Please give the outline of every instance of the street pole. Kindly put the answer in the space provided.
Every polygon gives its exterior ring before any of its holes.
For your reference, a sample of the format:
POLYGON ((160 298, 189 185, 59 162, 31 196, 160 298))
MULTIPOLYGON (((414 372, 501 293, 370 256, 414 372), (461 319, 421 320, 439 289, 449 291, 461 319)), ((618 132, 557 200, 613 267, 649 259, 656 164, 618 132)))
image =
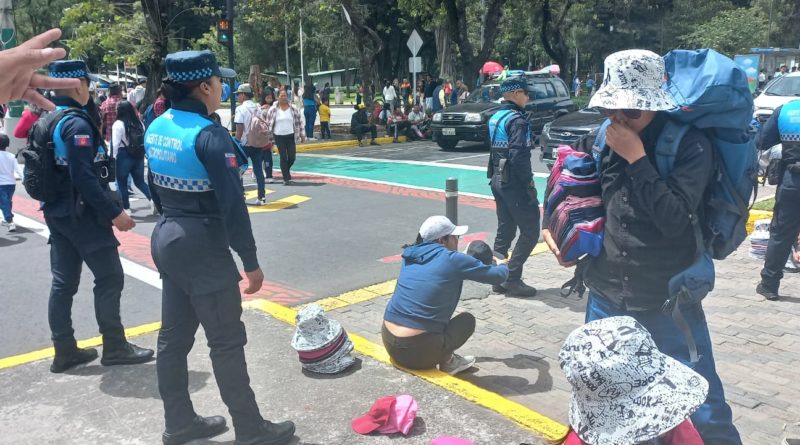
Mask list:
POLYGON ((767 42, 766 47, 769 48, 770 46, 771 31, 772 27, 773 13, 773 8, 774 0, 770 0, 769 17, 768 33, 767 38, 767 42))
MULTIPOLYGON (((226 0, 226 11, 230 26, 230 39, 228 45, 229 65, 233 70, 235 66, 234 55, 234 17, 235 11, 234 4, 234 0, 226 0)), ((230 127, 231 132, 233 132, 235 128, 234 120, 236 104, 236 100, 235 87, 236 79, 229 79, 231 92, 230 97, 230 108, 231 112, 230 127)))
POLYGON ((301 81, 301 87, 305 88, 305 75, 304 66, 303 43, 303 35, 302 18, 299 23, 300 39, 300 49, 301 81))
POLYGON ((285 48, 286 70, 286 77, 287 79, 286 88, 287 96, 291 89, 291 82, 289 64, 288 38, 288 24, 285 23, 285 48))
POLYGON ((481 0, 480 2, 481 12, 481 22, 480 45, 480 50, 482 51, 484 47, 484 34, 486 14, 485 9, 485 0, 481 0))

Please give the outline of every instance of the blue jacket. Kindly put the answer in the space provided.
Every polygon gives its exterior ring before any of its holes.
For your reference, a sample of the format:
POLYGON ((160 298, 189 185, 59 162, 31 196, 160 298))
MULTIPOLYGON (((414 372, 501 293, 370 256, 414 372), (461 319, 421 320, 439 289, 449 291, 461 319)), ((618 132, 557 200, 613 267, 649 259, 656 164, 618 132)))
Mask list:
POLYGON ((501 284, 508 278, 508 266, 484 265, 481 261, 471 256, 448 249, 442 245, 434 242, 428 242, 407 247, 402 254, 403 261, 395 291, 385 310, 384 319, 398 325, 438 333, 443 332, 454 312, 461 296, 463 280, 467 279, 488 284, 501 284))

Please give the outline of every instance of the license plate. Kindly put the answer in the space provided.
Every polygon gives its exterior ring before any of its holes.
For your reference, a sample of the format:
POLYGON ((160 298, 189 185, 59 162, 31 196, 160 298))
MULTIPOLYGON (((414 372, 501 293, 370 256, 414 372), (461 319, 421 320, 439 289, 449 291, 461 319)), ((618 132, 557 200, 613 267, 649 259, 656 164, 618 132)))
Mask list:
POLYGON ((455 136, 456 132, 456 129, 454 128, 443 128, 442 130, 442 134, 445 136, 455 136))

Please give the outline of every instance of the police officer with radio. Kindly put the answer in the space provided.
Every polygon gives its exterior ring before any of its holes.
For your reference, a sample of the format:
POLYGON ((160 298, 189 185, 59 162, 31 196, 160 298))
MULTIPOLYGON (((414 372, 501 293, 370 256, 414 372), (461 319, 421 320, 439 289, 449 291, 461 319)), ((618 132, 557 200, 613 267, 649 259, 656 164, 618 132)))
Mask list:
POLYGON ((506 256, 518 229, 520 233, 508 264, 509 270, 508 280, 500 285, 493 285, 493 291, 524 297, 533 297, 536 293, 536 289, 524 283, 521 278, 523 266, 538 240, 540 228, 539 203, 534 185, 531 161, 532 137, 530 125, 526 118, 524 109, 529 100, 526 79, 512 78, 502 82, 500 89, 505 101, 502 108, 491 117, 488 124, 491 143, 490 157, 487 175, 491 180, 491 188, 496 204, 496 212, 498 220, 498 229, 494 244, 494 252, 506 256))
POLYGON ((181 444, 199 438, 215 436, 225 430, 226 419, 220 416, 202 417, 195 413, 188 391, 187 356, 192 347, 198 326, 203 326, 210 350, 210 357, 221 396, 232 417, 237 445, 286 444, 294 437, 295 425, 289 421, 275 424, 262 418, 251 387, 244 354, 246 334, 241 318, 240 274, 230 251, 231 247, 241 257, 248 283, 246 294, 256 293, 261 287, 263 279, 240 178, 241 169, 247 167, 245 154, 227 131, 209 117, 220 105, 223 78, 235 77, 233 70, 219 67, 214 54, 208 50, 176 52, 168 55, 165 60, 168 77, 164 80, 163 90, 172 107, 152 122, 144 137, 154 186, 161 200, 162 216, 152 235, 152 255, 163 281, 162 304, 162 326, 159 333, 157 369, 160 394, 164 404, 166 429, 162 436, 165 445, 181 444))
POLYGON ((48 318, 55 351, 55 357, 50 368, 51 372, 60 373, 80 364, 90 362, 99 356, 94 348, 77 348, 71 317, 72 303, 80 282, 82 264, 85 262, 95 277, 94 296, 95 314, 103 340, 102 365, 138 364, 151 360, 154 351, 142 348, 127 342, 120 316, 120 300, 124 282, 124 276, 117 248, 119 244, 112 230, 112 225, 122 232, 132 229, 136 223, 125 213, 107 184, 115 177, 110 171, 112 161, 107 157, 103 139, 88 113, 86 107, 90 99, 89 85, 92 78, 85 63, 79 60, 67 60, 50 63, 48 73, 51 78, 80 78, 80 87, 56 90, 53 100, 57 108, 33 128, 32 136, 45 146, 52 143, 55 159, 55 196, 44 204, 43 213, 50 233, 52 284, 49 302, 48 318))
POLYGON ((800 232, 800 100, 794 100, 776 109, 764 125, 759 134, 757 143, 759 150, 765 150, 779 143, 782 145, 781 173, 777 193, 764 267, 761 271, 761 280, 755 291, 769 300, 779 300, 779 287, 783 274, 783 270, 800 232))

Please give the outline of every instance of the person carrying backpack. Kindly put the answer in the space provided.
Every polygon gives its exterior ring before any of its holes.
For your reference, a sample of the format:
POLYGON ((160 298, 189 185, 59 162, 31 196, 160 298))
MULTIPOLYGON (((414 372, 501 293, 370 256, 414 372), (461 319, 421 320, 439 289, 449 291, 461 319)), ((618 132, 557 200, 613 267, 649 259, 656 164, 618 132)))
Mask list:
POLYGON ((147 183, 144 178, 144 161, 145 157, 144 142, 144 127, 136 111, 130 102, 123 100, 117 104, 117 118, 112 127, 112 134, 111 145, 112 151, 116 156, 116 174, 117 188, 121 198, 124 211, 130 215, 129 191, 126 184, 129 175, 133 178, 133 182, 139 190, 143 193, 150 203, 150 211, 152 215, 157 215, 157 211, 152 199, 151 193, 147 183))
MULTIPOLYGON (((727 110, 742 111, 724 133, 745 135, 753 100, 748 91, 739 104, 741 90, 747 90, 746 77, 729 59, 728 72, 716 65, 712 78, 728 76, 733 89, 720 91, 726 103, 705 109, 703 100, 690 103, 678 100, 664 88, 665 75, 671 76, 667 87, 681 87, 698 94, 677 95, 683 98, 707 98, 705 85, 692 84, 703 78, 691 68, 706 69, 704 63, 692 64, 689 59, 725 62, 718 53, 677 51, 666 57, 670 70, 665 69, 665 60, 648 50, 626 50, 606 57, 604 82, 589 102, 589 107, 597 107, 609 118, 596 136, 584 137, 575 143, 576 150, 592 153, 600 168, 602 202, 606 213, 603 248, 599 256, 581 261, 578 274, 590 291, 586 312, 586 322, 617 316, 631 316, 651 333, 657 347, 665 354, 691 367, 709 382, 708 398, 690 417, 706 444, 739 445, 741 439, 732 421, 731 407, 725 401, 723 386, 716 371, 708 325, 700 300, 713 286, 714 271, 711 257, 722 258, 743 240, 744 222, 734 221, 730 236, 705 238, 705 222, 718 220, 721 211, 709 206, 708 197, 718 190, 717 178, 722 177, 736 184, 751 180, 730 170, 723 174, 719 156, 723 143, 714 129, 728 126, 728 122, 710 122, 727 110), (690 272, 698 279, 693 282, 685 277, 690 272), (701 288, 692 287, 702 281, 701 288)), ((740 157, 743 165, 756 166, 755 150, 751 140, 745 138, 728 152, 740 157)), ((574 266, 563 260, 556 241, 548 230, 543 230, 543 238, 561 265, 574 266)), ((747 219, 747 207, 737 209, 747 219)))

